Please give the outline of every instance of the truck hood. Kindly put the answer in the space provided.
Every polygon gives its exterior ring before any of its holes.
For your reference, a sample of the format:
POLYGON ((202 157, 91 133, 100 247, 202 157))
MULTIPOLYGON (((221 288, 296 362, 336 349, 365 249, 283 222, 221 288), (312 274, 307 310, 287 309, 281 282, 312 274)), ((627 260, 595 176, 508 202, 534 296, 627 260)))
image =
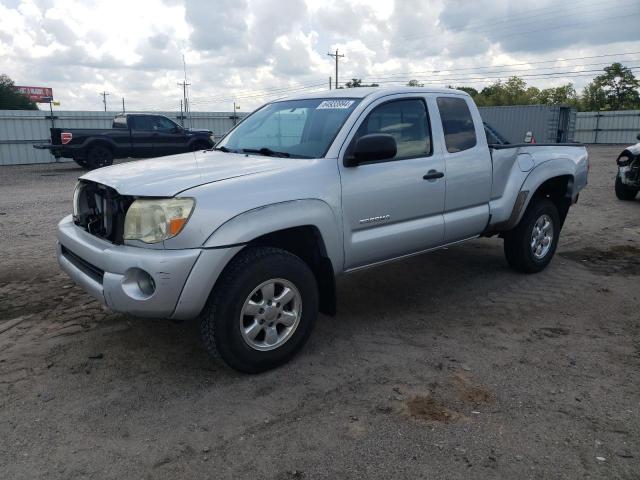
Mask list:
POLYGON ((113 188, 122 195, 143 196, 174 196, 185 190, 202 185, 233 178, 290 168, 302 161, 297 159, 228 153, 216 151, 200 151, 144 160, 134 161, 94 170, 80 177, 81 179, 96 182, 113 188))

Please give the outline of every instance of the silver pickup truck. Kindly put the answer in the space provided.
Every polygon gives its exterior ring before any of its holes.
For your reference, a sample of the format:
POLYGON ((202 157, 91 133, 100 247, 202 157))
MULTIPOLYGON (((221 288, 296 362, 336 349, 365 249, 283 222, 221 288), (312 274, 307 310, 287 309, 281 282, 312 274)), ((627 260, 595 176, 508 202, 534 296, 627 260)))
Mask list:
POLYGON ((336 314, 335 277, 482 236, 503 237, 507 263, 523 273, 540 272, 551 261, 569 208, 587 182, 588 160, 586 149, 579 145, 489 145, 479 112, 468 94, 457 90, 415 87, 394 89, 360 88, 313 94, 270 102, 244 119, 211 150, 127 163, 95 170, 81 177, 74 192, 74 212, 58 224, 58 261, 74 281, 112 310, 142 317, 198 320, 206 349, 240 371, 259 372, 285 363, 301 348, 309 336, 319 313, 336 314))

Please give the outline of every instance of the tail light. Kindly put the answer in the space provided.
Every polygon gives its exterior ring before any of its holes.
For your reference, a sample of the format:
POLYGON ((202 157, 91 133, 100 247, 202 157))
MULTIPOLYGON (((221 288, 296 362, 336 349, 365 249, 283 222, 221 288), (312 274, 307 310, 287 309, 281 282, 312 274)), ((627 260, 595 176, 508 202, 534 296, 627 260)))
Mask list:
POLYGON ((62 132, 61 135, 61 142, 63 145, 69 143, 72 139, 72 133, 70 132, 62 132))

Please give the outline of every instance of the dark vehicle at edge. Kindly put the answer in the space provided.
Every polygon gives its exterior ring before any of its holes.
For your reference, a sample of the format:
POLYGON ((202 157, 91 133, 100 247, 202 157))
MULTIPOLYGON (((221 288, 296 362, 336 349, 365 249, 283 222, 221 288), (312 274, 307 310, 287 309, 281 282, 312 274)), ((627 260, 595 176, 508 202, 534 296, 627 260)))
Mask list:
POLYGON ((114 158, 146 158, 157 157, 212 148, 214 144, 213 132, 208 130, 186 129, 163 115, 139 114, 119 114, 114 117, 112 129, 51 128, 51 143, 33 146, 38 149, 48 149, 57 158, 71 158, 80 166, 89 170, 111 165, 114 158))
MULTIPOLYGON (((615 181, 615 192, 618 199, 628 201, 634 200, 637 194, 640 190, 640 142, 624 149, 616 159, 618 170, 615 181)), ((640 140, 640 134, 638 134, 636 139, 640 140)))

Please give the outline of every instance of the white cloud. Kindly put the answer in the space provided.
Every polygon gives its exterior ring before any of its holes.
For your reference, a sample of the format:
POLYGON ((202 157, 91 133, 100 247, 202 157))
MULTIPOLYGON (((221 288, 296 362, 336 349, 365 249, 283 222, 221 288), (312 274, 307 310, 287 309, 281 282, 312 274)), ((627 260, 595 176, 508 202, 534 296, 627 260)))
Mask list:
MULTIPOLYGON (((323 88, 334 73, 334 61, 325 54, 338 48, 346 55, 340 64, 342 82, 353 77, 381 83, 404 82, 413 77, 428 83, 471 85, 478 88, 509 74, 502 65, 519 64, 511 73, 532 73, 593 70, 619 58, 609 57, 543 64, 536 63, 544 60, 640 51, 640 36, 637 26, 640 8, 634 0, 614 0, 604 3, 593 0, 578 0, 566 5, 550 0, 479 0, 473 3, 463 0, 231 0, 109 0, 0 0, 0 73, 6 73, 19 84, 51 86, 65 109, 101 109, 100 91, 107 90, 114 105, 123 95, 132 109, 176 109, 181 98, 182 54, 186 57, 194 109, 229 109, 234 98, 241 102, 246 111, 270 98, 310 86, 323 88)), ((591 72, 580 78, 573 73, 526 79, 536 86, 543 87, 572 81, 580 88, 596 74, 591 72)), ((640 65, 640 54, 619 57, 630 66, 640 65)))

